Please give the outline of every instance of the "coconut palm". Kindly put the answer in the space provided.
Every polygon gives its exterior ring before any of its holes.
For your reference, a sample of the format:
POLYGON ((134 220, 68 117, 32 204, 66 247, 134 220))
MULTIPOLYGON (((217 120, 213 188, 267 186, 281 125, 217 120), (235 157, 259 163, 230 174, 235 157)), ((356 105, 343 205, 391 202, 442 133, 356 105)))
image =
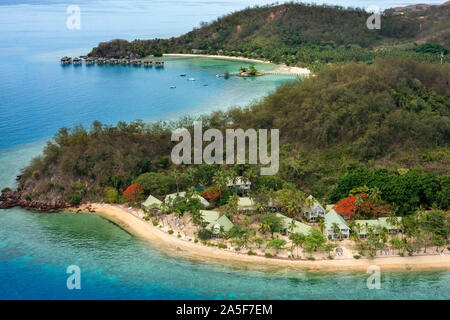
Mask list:
POLYGON ((325 227, 325 223, 324 219, 319 219, 318 222, 318 226, 321 232, 324 233, 325 227))
POLYGON ((288 227, 288 231, 291 233, 293 233, 294 229, 295 231, 296 225, 295 220, 291 220, 291 221, 288 227))
POLYGON ((333 223, 332 224, 332 230, 334 234, 338 234, 340 233, 340 229, 338 224, 335 222, 333 223))

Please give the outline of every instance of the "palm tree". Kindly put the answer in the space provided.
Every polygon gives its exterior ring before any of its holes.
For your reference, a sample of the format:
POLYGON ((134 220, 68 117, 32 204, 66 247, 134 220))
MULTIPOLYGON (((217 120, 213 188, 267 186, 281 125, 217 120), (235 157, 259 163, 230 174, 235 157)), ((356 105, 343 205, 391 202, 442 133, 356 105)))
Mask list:
POLYGON ((179 172, 177 169, 173 169, 169 174, 173 177, 176 183, 177 190, 177 194, 179 191, 179 180, 181 176, 180 170, 179 172))
POLYGON ((303 234, 298 233, 295 233, 291 234, 290 238, 294 246, 295 245, 297 249, 297 258, 299 257, 298 250, 299 247, 302 247, 305 242, 306 238, 307 237, 303 234))
POLYGON ((261 234, 262 232, 265 239, 266 238, 266 234, 268 231, 269 233, 271 229, 269 224, 267 223, 262 223, 259 230, 260 230, 261 234))
POLYGON ((370 194, 369 198, 372 202, 376 203, 381 200, 381 196, 382 194, 379 188, 377 187, 375 187, 370 189, 370 194))
POLYGON ((324 219, 319 219, 318 222, 318 226, 321 232, 323 233, 325 228, 325 223, 324 219))
POLYGON ((221 237, 223 243, 225 236, 226 233, 223 226, 221 225, 220 224, 219 233, 220 238, 221 237))
POLYGON ((338 224, 335 222, 333 223, 332 224, 332 228, 333 234, 338 234, 340 233, 340 229, 338 224))
POLYGON ((292 219, 288 227, 289 232, 292 233, 293 233, 293 232, 295 229, 296 225, 295 220, 292 219))

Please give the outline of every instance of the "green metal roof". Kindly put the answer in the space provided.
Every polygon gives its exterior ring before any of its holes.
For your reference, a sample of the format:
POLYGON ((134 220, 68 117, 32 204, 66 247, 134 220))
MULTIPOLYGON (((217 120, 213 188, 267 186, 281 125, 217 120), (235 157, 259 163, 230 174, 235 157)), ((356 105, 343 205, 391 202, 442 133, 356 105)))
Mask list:
POLYGON ((282 220, 282 225, 284 229, 289 229, 292 222, 293 220, 295 225, 295 226, 293 230, 292 229, 292 233, 299 233, 304 234, 306 235, 310 233, 312 229, 312 227, 292 219, 283 215, 277 212, 276 216, 280 217, 282 220))
POLYGON ((149 195, 149 197, 140 205, 148 209, 153 208, 159 208, 162 203, 161 201, 151 195, 149 195))
POLYGON ((220 229, 222 226, 225 232, 231 231, 229 230, 235 225, 227 218, 228 217, 224 215, 215 221, 208 224, 207 229, 208 229, 214 232, 218 232, 220 229))
POLYGON ((349 228, 345 221, 336 211, 332 209, 327 213, 326 213, 324 221, 326 230, 329 230, 333 228, 333 223, 337 223, 340 229, 347 229, 349 228))
MULTIPOLYGON (((397 226, 395 226, 390 223, 389 222, 389 218, 387 217, 380 217, 382 218, 378 218, 379 224, 380 226, 389 230, 392 230, 400 228, 397 226)), ((397 222, 400 223, 401 223, 402 219, 401 217, 396 217, 397 222)))
POLYGON ((380 226, 378 220, 355 220, 355 224, 358 224, 360 227, 359 235, 366 235, 368 231, 368 230, 367 226, 373 228, 374 230, 378 227, 380 226))
MULTIPOLYGON (((168 203, 173 201, 178 197, 182 198, 186 197, 186 192, 177 192, 179 193, 174 193, 166 195, 165 200, 168 203)), ((194 197, 198 199, 206 206, 210 205, 209 204, 209 202, 201 196, 197 194, 194 194, 193 198, 194 197)))
POLYGON ((308 209, 312 210, 318 206, 321 206, 320 202, 316 201, 318 200, 316 199, 311 195, 306 198, 307 199, 311 199, 312 201, 312 206, 305 204, 305 208, 308 209))
POLYGON ((208 223, 210 223, 214 222, 218 220, 220 216, 219 212, 215 211, 207 210, 200 210, 200 212, 204 221, 208 223))
POLYGON ((247 208, 255 206, 253 200, 247 197, 240 197, 238 201, 238 207, 243 208, 247 208))

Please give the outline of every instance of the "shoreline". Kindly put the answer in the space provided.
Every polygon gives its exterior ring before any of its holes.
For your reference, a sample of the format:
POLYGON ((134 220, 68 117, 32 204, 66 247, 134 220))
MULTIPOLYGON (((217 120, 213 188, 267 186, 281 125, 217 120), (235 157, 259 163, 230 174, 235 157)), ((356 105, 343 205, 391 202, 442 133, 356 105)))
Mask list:
POLYGON ((242 57, 229 56, 221 55, 195 54, 165 54, 162 56, 175 57, 194 57, 213 58, 227 60, 233 60, 250 62, 270 64, 278 67, 276 69, 268 72, 263 72, 263 74, 279 74, 288 75, 309 76, 313 74, 309 69, 305 68, 297 67, 290 67, 283 64, 276 64, 268 61, 257 59, 242 57))
POLYGON ((433 271, 450 269, 450 256, 431 255, 406 257, 378 257, 372 260, 364 258, 359 259, 311 260, 293 260, 277 258, 267 258, 260 256, 251 256, 214 247, 207 246, 178 238, 156 227, 150 222, 138 217, 132 210, 137 211, 120 205, 92 203, 75 208, 70 208, 70 212, 88 212, 98 214, 134 235, 150 242, 158 249, 169 254, 197 261, 250 269, 276 269, 285 268, 294 270, 326 272, 349 271, 366 272, 367 268, 374 265, 378 266, 382 269, 390 271, 433 271))

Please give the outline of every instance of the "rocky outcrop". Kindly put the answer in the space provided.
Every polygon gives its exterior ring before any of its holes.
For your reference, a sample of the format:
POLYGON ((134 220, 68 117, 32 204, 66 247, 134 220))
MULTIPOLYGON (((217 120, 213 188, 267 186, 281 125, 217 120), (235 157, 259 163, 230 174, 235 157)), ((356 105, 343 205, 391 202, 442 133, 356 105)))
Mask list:
POLYGON ((31 210, 42 212, 52 212, 59 211, 70 206, 67 202, 59 201, 47 202, 35 200, 27 200, 22 198, 22 193, 17 190, 13 190, 9 188, 2 189, 2 192, 0 198, 0 209, 7 209, 15 207, 19 207, 31 210))

